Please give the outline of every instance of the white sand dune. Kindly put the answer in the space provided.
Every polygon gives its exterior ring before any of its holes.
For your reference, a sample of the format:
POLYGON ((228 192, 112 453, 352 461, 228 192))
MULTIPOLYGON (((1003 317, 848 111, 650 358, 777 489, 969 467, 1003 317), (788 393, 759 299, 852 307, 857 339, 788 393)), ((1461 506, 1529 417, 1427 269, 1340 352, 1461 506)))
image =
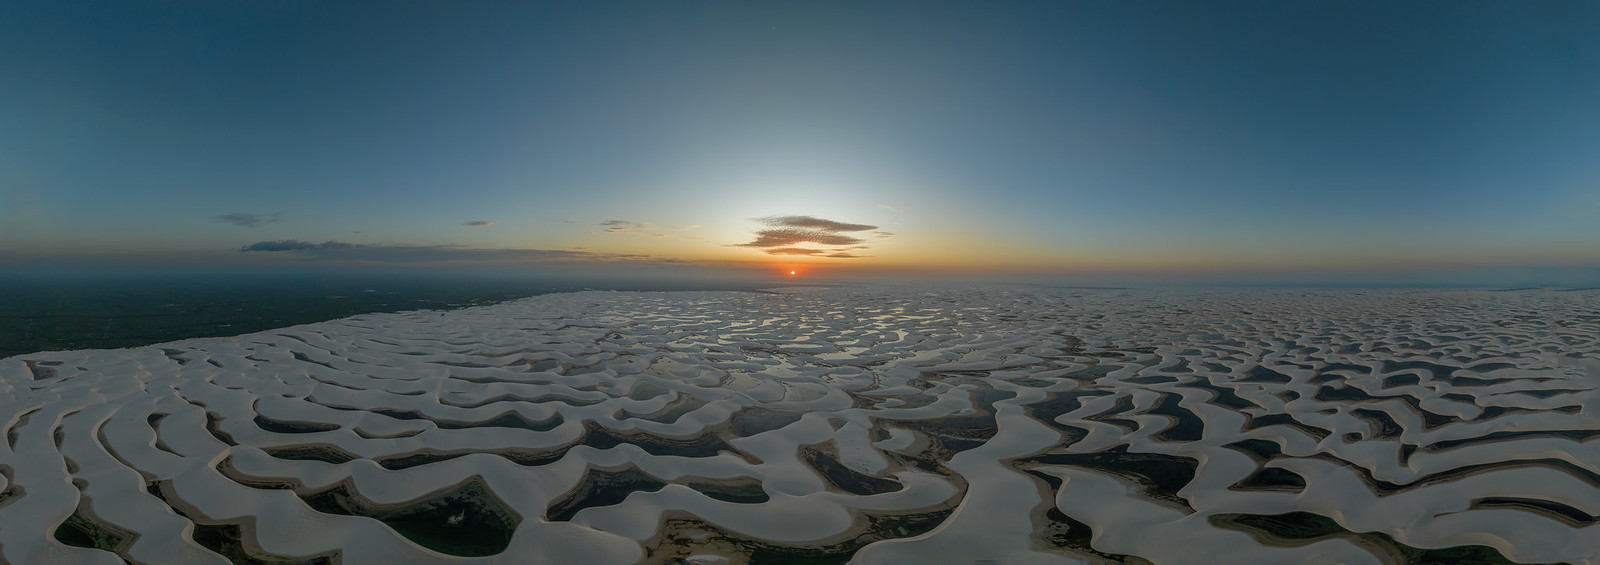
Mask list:
POLYGON ((442 562, 530 563, 739 562, 810 558, 873 563, 1082 563, 1141 560, 1159 563, 1390 563, 1414 560, 1600 563, 1600 416, 1600 293, 1545 291, 1200 290, 1154 291, 987 287, 970 289, 795 289, 769 293, 573 293, 470 309, 368 315, 235 337, 188 340, 144 348, 40 353, 0 359, 0 560, 11 563, 442 562))

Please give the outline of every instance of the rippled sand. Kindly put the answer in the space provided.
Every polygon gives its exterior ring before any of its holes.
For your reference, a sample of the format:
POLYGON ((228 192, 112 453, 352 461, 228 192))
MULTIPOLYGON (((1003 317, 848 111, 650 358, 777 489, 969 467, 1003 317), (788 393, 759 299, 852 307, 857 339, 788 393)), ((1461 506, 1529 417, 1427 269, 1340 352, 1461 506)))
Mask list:
POLYGON ((1159 563, 1596 562, 1600 559, 1600 442, 1599 397, 1600 292, 1208 290, 1138 291, 994 287, 963 290, 814 289, 761 293, 587 293, 548 295, 478 309, 369 315, 230 338, 199 339, 137 349, 39 353, 0 360, 0 488, 0 558, 12 563, 134 563, 490 561, 508 563, 732 562, 813 559, 870 563, 1155 562, 1159 563))

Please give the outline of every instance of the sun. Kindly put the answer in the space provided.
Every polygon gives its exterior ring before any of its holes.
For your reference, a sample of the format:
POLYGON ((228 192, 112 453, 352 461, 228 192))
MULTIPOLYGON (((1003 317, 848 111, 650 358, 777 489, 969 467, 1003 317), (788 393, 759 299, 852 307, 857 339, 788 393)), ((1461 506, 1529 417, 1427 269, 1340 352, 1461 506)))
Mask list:
POLYGON ((790 276, 797 276, 797 271, 795 270, 790 270, 789 273, 790 276))

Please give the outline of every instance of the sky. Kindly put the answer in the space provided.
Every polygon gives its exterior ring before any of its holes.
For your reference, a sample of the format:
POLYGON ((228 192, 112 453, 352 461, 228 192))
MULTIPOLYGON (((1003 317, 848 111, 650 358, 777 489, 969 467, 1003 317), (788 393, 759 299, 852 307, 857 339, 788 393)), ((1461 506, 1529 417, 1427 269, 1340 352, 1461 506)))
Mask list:
POLYGON ((1482 278, 1487 273, 1600 273, 1600 5, 1590 2, 326 2, 0 2, 0 268, 361 268, 579 270, 636 273, 786 272, 822 276, 1022 276, 1066 280, 1164 279, 1328 281, 1482 278))

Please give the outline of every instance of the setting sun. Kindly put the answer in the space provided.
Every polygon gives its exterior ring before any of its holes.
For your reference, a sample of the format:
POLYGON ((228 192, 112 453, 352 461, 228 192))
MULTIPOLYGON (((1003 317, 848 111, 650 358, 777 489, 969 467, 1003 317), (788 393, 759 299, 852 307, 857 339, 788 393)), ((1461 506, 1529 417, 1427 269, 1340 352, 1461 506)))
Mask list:
POLYGON ((789 270, 789 275, 794 276, 796 276, 798 271, 792 270, 790 272, 789 270))

